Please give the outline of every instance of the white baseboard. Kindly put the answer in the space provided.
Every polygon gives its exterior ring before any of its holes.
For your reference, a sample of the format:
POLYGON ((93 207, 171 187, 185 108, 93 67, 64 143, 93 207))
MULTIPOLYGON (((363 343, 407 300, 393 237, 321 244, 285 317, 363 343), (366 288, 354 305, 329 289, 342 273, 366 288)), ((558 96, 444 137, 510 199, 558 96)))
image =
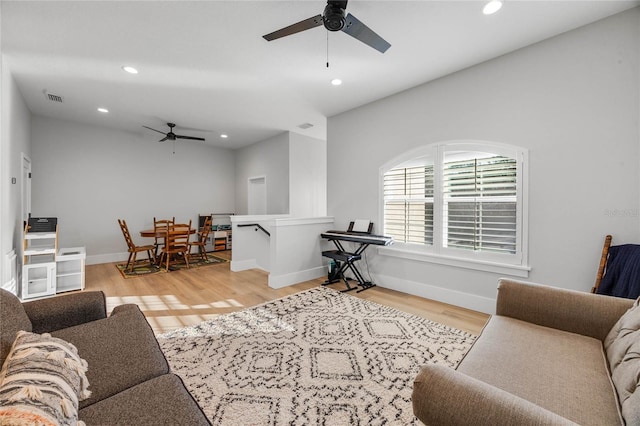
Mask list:
POLYGON ((233 272, 237 272, 252 269, 264 269, 259 267, 255 259, 247 259, 239 261, 237 260, 232 260, 230 264, 230 270, 233 272))
POLYGON ((269 287, 276 289, 282 288, 291 285, 315 279, 326 275, 327 271, 327 266, 320 266, 305 270, 279 275, 269 274, 268 281, 269 287))
POLYGON ((495 299, 443 288, 419 282, 411 281, 384 275, 376 274, 376 284, 381 287, 387 288, 418 296, 445 303, 489 314, 494 314, 496 301, 495 299))
POLYGON ((4 274, 1 287, 15 295, 19 294, 18 293, 18 276, 17 255, 15 249, 13 249, 5 254, 4 263, 4 274))
MULTIPOLYGON (((87 256, 85 261, 86 265, 91 265, 107 263, 118 262, 122 262, 128 260, 128 251, 123 253, 114 253, 97 255, 87 256)), ((143 255, 146 257, 146 254, 143 255)))

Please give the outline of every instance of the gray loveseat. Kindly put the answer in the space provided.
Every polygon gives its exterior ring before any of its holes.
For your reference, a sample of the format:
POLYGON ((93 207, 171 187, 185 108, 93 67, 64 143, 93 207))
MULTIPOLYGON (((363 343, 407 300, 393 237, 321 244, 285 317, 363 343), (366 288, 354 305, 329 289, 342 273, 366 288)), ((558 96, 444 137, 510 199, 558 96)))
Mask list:
POLYGON ((137 305, 128 304, 117 306, 107 318, 105 298, 103 292, 84 292, 22 303, 13 294, 0 289, 0 366, 3 363, 19 330, 29 331, 35 333, 48 333, 75 345, 79 354, 88 364, 87 376, 91 397, 79 403, 79 419, 90 425, 211 425, 178 376, 170 373, 167 362, 147 321, 137 305))
POLYGON ((496 315, 492 316, 469 352, 455 370, 438 365, 424 365, 415 380, 413 394, 414 414, 427 425, 598 425, 640 425, 640 308, 630 300, 506 280, 499 282, 496 315))

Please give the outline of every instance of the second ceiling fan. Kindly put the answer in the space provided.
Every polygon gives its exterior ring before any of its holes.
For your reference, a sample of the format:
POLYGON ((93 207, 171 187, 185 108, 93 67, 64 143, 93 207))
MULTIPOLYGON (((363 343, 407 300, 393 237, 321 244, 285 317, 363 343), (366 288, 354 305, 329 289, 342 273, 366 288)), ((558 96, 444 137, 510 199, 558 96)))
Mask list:
POLYGON ((174 141, 177 139, 181 139, 196 140, 205 141, 205 139, 200 137, 194 137, 190 136, 178 135, 173 132, 173 128, 177 125, 173 123, 167 123, 170 129, 169 132, 164 132, 147 126, 143 126, 143 127, 165 135, 165 137, 158 142, 163 142, 167 140, 174 141))
POLYGON ((383 54, 391 45, 385 40, 350 13, 345 16, 345 11, 348 0, 340 1, 328 0, 323 14, 320 14, 283 28, 263 36, 265 40, 270 41, 297 33, 323 25, 329 32, 341 31, 368 45, 383 54))

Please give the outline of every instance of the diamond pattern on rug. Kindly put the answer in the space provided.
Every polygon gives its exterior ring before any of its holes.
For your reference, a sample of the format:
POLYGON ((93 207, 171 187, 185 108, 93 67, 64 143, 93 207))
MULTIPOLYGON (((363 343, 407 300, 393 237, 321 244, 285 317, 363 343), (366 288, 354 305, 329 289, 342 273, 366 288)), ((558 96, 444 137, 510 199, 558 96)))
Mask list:
POLYGON ((362 381, 363 377, 360 371, 360 364, 354 350, 335 348, 322 348, 314 347, 310 349, 311 363, 311 378, 316 379, 345 380, 349 380, 362 381))
POLYGON ((159 341, 173 372, 179 375, 214 425, 278 425, 282 424, 297 425, 321 424, 342 425, 419 425, 419 421, 413 416, 411 401, 412 384, 420 366, 426 363, 438 363, 455 367, 476 338, 471 334, 381 305, 322 287, 313 289, 158 336, 159 341))
POLYGON ((223 419, 234 418, 245 418, 249 412, 252 419, 252 424, 261 425, 276 425, 279 412, 279 398, 263 396, 250 396, 239 394, 228 394, 223 397, 215 411, 217 415, 211 420, 215 424, 225 424, 223 419))
POLYGON ((299 376, 298 366, 304 350, 293 342, 277 343, 270 343, 245 341, 233 349, 232 357, 226 365, 227 366, 221 378, 227 388, 233 389, 237 387, 268 388, 290 388, 294 386, 299 376))
POLYGON ((369 334, 373 338, 382 338, 401 339, 405 340, 410 338, 409 334, 402 325, 403 321, 394 319, 379 319, 369 320, 365 319, 364 323, 369 334))

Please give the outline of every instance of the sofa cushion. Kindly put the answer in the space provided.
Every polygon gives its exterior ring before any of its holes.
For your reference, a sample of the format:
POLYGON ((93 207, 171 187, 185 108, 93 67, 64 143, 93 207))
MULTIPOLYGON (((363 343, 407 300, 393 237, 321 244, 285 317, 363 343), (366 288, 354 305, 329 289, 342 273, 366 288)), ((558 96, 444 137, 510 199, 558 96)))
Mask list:
POLYGON ((0 289, 0 367, 3 363, 16 338, 17 332, 21 330, 32 332, 32 325, 19 299, 14 295, 6 290, 0 289))
POLYGON ((150 425, 187 425, 194 426, 210 424, 200 408, 186 389, 179 377, 173 374, 166 374, 150 380, 128 389, 118 394, 89 406, 80 411, 80 419, 84 421, 89 425, 130 425, 134 424, 139 426, 150 425))
POLYGON ((634 304, 619 320, 613 327, 605 339, 604 344, 614 385, 622 408, 622 414, 627 424, 640 424, 640 394, 638 390, 640 378, 640 297, 634 304))
POLYGON ((485 327, 480 337, 458 367, 461 372, 520 397, 581 425, 613 425, 622 423, 614 390, 611 384, 601 340, 537 325, 503 316, 493 316, 485 327))
POLYGON ((23 303, 23 307, 31 322, 33 333, 49 333, 56 330, 74 326, 107 317, 106 310, 106 302, 104 293, 100 291, 85 291, 81 292, 76 292, 49 298, 28 301, 23 303))
POLYGON ((85 375, 87 363, 79 357, 76 348, 69 343, 46 334, 41 335, 28 332, 20 331, 0 373, 0 424, 43 424, 76 425, 78 418, 78 400, 87 398, 90 394, 87 388, 89 384, 85 375))
POLYGON ((92 397, 80 403, 81 408, 111 396, 128 388, 168 372, 169 367, 151 328, 137 305, 122 305, 115 308, 110 317, 57 331, 51 334, 75 345, 81 357, 88 362, 87 376, 91 384, 92 397))

